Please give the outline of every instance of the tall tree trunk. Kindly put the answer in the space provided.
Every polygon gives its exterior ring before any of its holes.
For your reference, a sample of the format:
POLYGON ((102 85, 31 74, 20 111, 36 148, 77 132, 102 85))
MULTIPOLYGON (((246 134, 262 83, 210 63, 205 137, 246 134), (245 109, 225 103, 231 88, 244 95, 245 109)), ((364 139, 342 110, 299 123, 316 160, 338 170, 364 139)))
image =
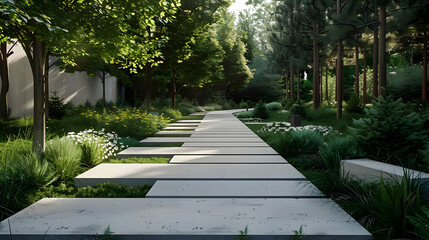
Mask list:
POLYGON ((386 11, 385 7, 382 3, 379 7, 379 19, 380 23, 379 36, 379 96, 384 96, 385 89, 387 85, 386 74, 386 11))
POLYGON ((367 103, 367 61, 366 63, 367 59, 366 50, 367 49, 363 48, 364 65, 363 82, 363 104, 366 105, 367 103))
POLYGON ((289 100, 290 100, 289 87, 289 77, 287 72, 285 75, 285 83, 286 95, 286 99, 289 100))
POLYGON ((423 73, 422 92, 422 99, 425 103, 427 100, 427 50, 428 40, 427 31, 425 31, 424 34, 424 39, 423 58, 423 73))
POLYGON ((329 68, 327 63, 326 65, 325 72, 325 97, 327 102, 329 101, 328 86, 328 72, 329 68))
MULTIPOLYGON (((337 91, 337 118, 338 120, 342 118, 342 111, 343 91, 343 49, 342 40, 340 40, 337 47, 337 70, 336 68, 337 81, 336 85, 337 91)), ((337 16, 340 17, 341 15, 341 0, 337 0, 337 16)))
POLYGON ((320 65, 319 70, 319 80, 320 86, 319 101, 321 106, 323 102, 323 81, 322 77, 323 79, 322 72, 323 74, 323 69, 320 65))
POLYGON ((44 96, 45 114, 45 120, 46 122, 49 118, 49 98, 50 94, 49 89, 49 52, 46 56, 45 61, 45 66, 44 85, 44 91, 45 95, 44 96))
POLYGON ((338 62, 336 59, 335 66, 335 72, 336 70, 335 79, 335 102, 339 101, 338 100, 338 89, 339 89, 337 85, 338 85, 339 81, 338 68, 338 62))
POLYGON ((102 103, 103 111, 105 110, 106 104, 106 90, 105 92, 106 88, 105 86, 106 80, 106 71, 103 70, 102 73, 102 80, 101 78, 102 86, 102 103))
POLYGON ((374 28, 374 33, 373 52, 373 97, 376 98, 378 97, 378 43, 378 25, 375 25, 374 28))
POLYGON ((290 95, 290 100, 293 101, 294 101, 294 73, 293 64, 294 63, 290 62, 290 83, 289 81, 290 85, 289 83, 290 95))
POLYGON ((357 42, 355 45, 355 93, 358 98, 359 98, 359 48, 357 42))
POLYGON ((0 76, 2 84, 1 83, 0 100, 0 118, 3 120, 7 120, 9 115, 8 110, 7 94, 9 90, 9 76, 8 61, 7 44, 8 43, 4 42, 0 44, 0 76))
POLYGON ((150 64, 151 63, 147 63, 146 66, 146 72, 145 87, 146 87, 144 103, 147 110, 148 111, 150 111, 151 106, 152 94, 152 86, 153 68, 150 64))
POLYGON ((298 66, 297 69, 297 99, 299 102, 301 97, 300 94, 300 70, 298 66))
POLYGON ((46 42, 41 40, 36 37, 33 37, 32 52, 31 56, 31 50, 27 48, 26 53, 29 59, 32 70, 33 75, 34 87, 34 109, 33 140, 33 152, 37 152, 39 153, 45 151, 45 126, 44 99, 44 75, 47 51, 46 50, 46 42))
MULTIPOLYGON (((313 43, 313 67, 312 65, 313 71, 313 109, 315 109, 319 108, 319 92, 320 94, 319 87, 319 56, 318 35, 318 25, 317 21, 313 18, 312 25, 313 29, 312 33, 313 43)), ((313 8, 315 9, 314 5, 313 8)))
POLYGON ((173 74, 171 82, 171 108, 173 109, 175 108, 176 100, 177 91, 176 84, 176 69, 173 68, 172 71, 173 74))

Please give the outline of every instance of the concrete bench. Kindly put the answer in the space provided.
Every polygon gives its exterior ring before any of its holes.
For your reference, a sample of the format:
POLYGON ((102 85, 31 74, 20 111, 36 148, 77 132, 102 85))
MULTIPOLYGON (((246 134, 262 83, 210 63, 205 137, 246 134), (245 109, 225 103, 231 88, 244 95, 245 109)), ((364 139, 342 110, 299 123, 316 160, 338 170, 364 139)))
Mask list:
POLYGON ((129 186, 140 185, 146 183, 153 184, 158 180, 306 180, 302 174, 289 164, 101 164, 81 174, 75 178, 76 184, 81 187, 86 186, 93 186, 99 183, 112 182, 129 186))
MULTIPOLYGON (((366 182, 379 182, 382 176, 384 180, 388 181, 397 180, 401 181, 404 174, 403 168, 398 166, 382 162, 376 161, 369 159, 355 159, 351 160, 342 160, 342 169, 344 173, 349 174, 349 176, 357 178, 366 182)), ((422 182, 429 182, 429 174, 413 170, 407 169, 406 170, 409 174, 414 177, 420 177, 422 182)))

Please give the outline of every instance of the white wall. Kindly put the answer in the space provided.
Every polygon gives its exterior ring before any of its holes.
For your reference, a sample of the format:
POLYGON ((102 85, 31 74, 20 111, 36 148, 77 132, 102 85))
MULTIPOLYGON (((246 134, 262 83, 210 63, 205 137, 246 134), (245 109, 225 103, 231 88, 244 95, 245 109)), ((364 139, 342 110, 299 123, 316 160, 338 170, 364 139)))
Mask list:
MULTIPOLYGON (((33 79, 30 65, 24 51, 21 46, 17 44, 13 49, 14 54, 9 57, 9 78, 10 86, 8 94, 8 104, 12 111, 11 118, 29 116, 33 116, 33 79)), ((88 78, 85 72, 77 72, 73 74, 65 73, 56 66, 50 68, 49 77, 49 88, 50 92, 55 91, 59 97, 64 98, 65 102, 71 101, 76 105, 83 103, 89 100, 90 103, 95 104, 97 100, 102 98, 102 85, 100 79, 96 79, 88 78)), ((106 101, 111 101, 116 102, 118 97, 117 84, 117 80, 113 77, 106 78, 106 101)), ((51 58, 52 62, 56 58, 51 58)))

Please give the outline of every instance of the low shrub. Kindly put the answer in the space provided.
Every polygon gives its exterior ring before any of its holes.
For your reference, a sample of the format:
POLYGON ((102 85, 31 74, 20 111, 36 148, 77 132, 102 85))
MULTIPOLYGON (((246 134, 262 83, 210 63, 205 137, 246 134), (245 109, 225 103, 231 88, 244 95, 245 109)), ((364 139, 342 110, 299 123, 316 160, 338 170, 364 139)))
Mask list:
POLYGON ((345 111, 349 112, 350 113, 355 113, 359 114, 363 113, 363 104, 361 100, 354 94, 353 93, 345 106, 345 111))
POLYGON ((235 102, 231 100, 229 100, 225 101, 222 105, 222 109, 226 110, 231 109, 236 109, 238 106, 235 102))
POLYGON ((57 96, 56 92, 52 92, 52 93, 49 97, 49 117, 55 119, 61 119, 65 116, 66 112, 66 106, 64 103, 64 99, 57 96))
POLYGON ((327 119, 331 119, 336 118, 336 109, 333 108, 321 107, 317 109, 310 109, 307 111, 307 115, 308 119, 318 121, 316 120, 327 119))
POLYGON ((203 107, 206 111, 221 110, 222 110, 222 106, 216 103, 211 103, 207 104, 207 105, 203 107))
POLYGON ((152 102, 151 104, 154 108, 159 109, 165 109, 170 107, 171 105, 171 100, 170 98, 166 98, 160 97, 162 98, 155 98, 152 102))
POLYGON ((319 134, 312 131, 303 130, 301 131, 291 131, 288 133, 278 134, 271 134, 267 140, 274 148, 279 154, 286 158, 301 156, 316 154, 319 149, 319 147, 323 145, 323 137, 319 134))
POLYGON ((182 116, 181 112, 179 110, 175 110, 170 108, 164 108, 160 109, 155 110, 160 113, 162 117, 168 121, 168 122, 175 121, 179 120, 182 116))
POLYGON ((298 101, 292 105, 290 109, 291 116, 292 115, 299 115, 303 117, 305 117, 307 114, 307 110, 303 102, 304 101, 298 101))
POLYGON ((235 116, 238 118, 252 118, 254 114, 254 112, 252 111, 244 111, 239 113, 235 116))
POLYGON ((195 112, 194 108, 185 107, 183 106, 178 106, 178 110, 180 111, 182 115, 186 116, 187 115, 191 115, 189 114, 195 113, 195 112))
POLYGON ((277 102, 272 102, 265 105, 265 106, 267 110, 272 111, 277 111, 282 109, 283 107, 281 103, 277 102))
POLYGON ((59 177, 61 181, 69 180, 74 178, 79 170, 81 158, 82 158, 82 151, 80 147, 76 145, 74 141, 69 138, 65 137, 60 138, 56 137, 46 143, 45 157, 52 167, 54 171, 59 177))
POLYGON ((265 103, 259 102, 256 106, 253 112, 253 117, 258 118, 265 119, 269 117, 268 113, 265 107, 265 103))
POLYGON ((239 104, 239 107, 243 109, 248 109, 249 108, 249 104, 247 102, 243 101, 242 100, 239 104))

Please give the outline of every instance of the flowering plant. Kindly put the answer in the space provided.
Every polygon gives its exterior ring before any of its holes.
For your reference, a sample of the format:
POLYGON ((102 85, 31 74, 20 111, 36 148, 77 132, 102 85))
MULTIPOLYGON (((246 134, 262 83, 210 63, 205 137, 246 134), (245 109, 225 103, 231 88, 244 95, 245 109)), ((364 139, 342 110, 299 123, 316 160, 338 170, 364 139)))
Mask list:
POLYGON ((327 135, 336 132, 334 133, 340 134, 338 132, 333 130, 334 129, 330 126, 310 125, 295 127, 294 127, 288 122, 271 122, 273 123, 269 123, 265 126, 260 129, 259 132, 263 133, 270 132, 277 133, 279 132, 300 131, 306 130, 321 134, 321 135, 325 136, 327 135))

